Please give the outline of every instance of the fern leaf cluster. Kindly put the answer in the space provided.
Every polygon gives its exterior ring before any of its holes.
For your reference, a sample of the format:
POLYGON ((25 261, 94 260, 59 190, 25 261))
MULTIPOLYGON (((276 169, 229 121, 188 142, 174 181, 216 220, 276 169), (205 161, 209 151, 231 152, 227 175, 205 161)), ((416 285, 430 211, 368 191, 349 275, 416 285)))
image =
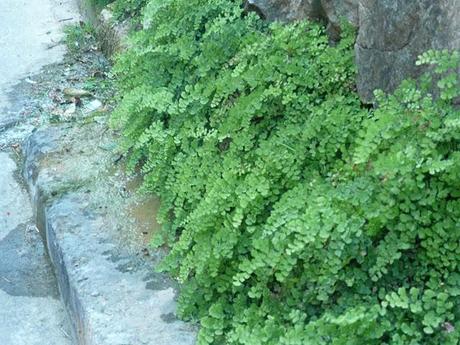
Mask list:
POLYGON ((161 220, 164 225, 154 242, 158 245, 167 244, 172 248, 161 266, 183 282, 179 304, 182 317, 200 321, 199 344, 284 345, 457 344, 460 339, 460 130, 460 113, 451 103, 459 95, 458 80, 447 72, 459 66, 454 54, 429 52, 420 58, 419 64, 434 64, 443 76, 437 79, 441 97, 435 99, 419 84, 407 81, 392 95, 376 94, 378 106, 374 111, 363 108, 354 90, 353 35, 345 30, 343 39, 335 46, 330 45, 321 25, 308 22, 268 25, 245 11, 238 0, 149 0, 143 11, 148 27, 132 36, 131 48, 119 58, 116 68, 121 100, 112 122, 124 132, 123 148, 129 153, 131 167, 140 169, 145 178, 144 188, 162 198, 161 220))

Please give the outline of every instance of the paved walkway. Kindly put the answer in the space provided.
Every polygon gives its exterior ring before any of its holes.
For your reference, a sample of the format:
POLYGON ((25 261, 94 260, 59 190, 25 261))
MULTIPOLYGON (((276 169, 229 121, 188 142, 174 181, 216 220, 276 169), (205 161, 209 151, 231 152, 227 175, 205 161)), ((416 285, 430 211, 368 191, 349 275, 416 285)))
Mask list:
MULTIPOLYGON (((22 185, 16 162, 17 154, 14 148, 0 146, 0 345, 67 345, 71 343, 64 310, 59 299, 55 279, 40 236, 33 222, 32 210, 28 195, 22 185)), ((7 136, 7 126, 18 119, 18 115, 8 100, 8 94, 14 91, 13 87, 19 80, 39 71, 44 65, 60 61, 64 52, 64 47, 58 43, 62 36, 62 25, 78 18, 76 8, 72 0, 0 0, 0 138, 7 136)))

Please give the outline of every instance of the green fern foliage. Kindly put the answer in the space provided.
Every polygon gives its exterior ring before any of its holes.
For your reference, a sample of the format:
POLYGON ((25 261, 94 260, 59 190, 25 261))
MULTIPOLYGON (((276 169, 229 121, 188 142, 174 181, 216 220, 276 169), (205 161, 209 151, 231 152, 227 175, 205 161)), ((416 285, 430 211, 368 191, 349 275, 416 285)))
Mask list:
POLYGON ((113 7, 114 13, 117 18, 121 20, 129 18, 136 18, 140 16, 143 9, 147 2, 147 0, 114 0, 113 3, 113 7))
POLYGON ((149 0, 144 10, 145 29, 133 35, 130 49, 120 57, 114 71, 119 81, 120 103, 112 123, 123 130, 123 148, 129 153, 131 169, 140 169, 145 178, 144 189, 161 195, 163 231, 155 238, 155 245, 168 245, 171 250, 161 266, 183 283, 178 306, 182 318, 200 321, 199 344, 266 345, 376 345, 457 344, 460 340, 460 150, 460 113, 451 103, 460 93, 449 75, 456 54, 428 53, 420 57, 420 64, 434 64, 443 76, 435 80, 443 91, 438 101, 414 82, 405 82, 392 96, 377 92, 377 110, 363 108, 354 90, 353 33, 345 29, 340 43, 331 47, 321 25, 307 22, 268 25, 244 11, 239 0, 149 0))

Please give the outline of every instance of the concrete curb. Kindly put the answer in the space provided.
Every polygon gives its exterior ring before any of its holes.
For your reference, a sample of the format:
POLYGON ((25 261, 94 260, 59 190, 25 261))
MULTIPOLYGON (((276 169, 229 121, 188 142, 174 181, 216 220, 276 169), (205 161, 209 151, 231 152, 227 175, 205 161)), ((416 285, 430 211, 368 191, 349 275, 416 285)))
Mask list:
MULTIPOLYGON (((176 293, 175 284, 166 277, 153 271, 151 259, 127 251, 115 241, 113 235, 116 230, 112 228, 114 224, 107 214, 97 209, 90 193, 84 185, 68 179, 74 173, 66 170, 64 160, 79 160, 67 152, 64 142, 72 135, 68 125, 52 127, 35 131, 25 142, 23 149, 25 159, 24 176, 29 187, 37 223, 44 236, 49 254, 57 277, 60 293, 70 320, 75 344, 82 345, 195 345, 195 329, 190 325, 178 320, 175 316, 176 302, 176 293), (81 186, 63 189, 62 185, 69 186, 81 186)), ((94 162, 101 161, 96 151, 94 162)), ((99 133, 90 129, 89 133, 94 132, 93 136, 97 137, 99 133)), ((91 145, 90 141, 81 145, 91 145)), ((78 146, 75 151, 82 151, 78 146)))

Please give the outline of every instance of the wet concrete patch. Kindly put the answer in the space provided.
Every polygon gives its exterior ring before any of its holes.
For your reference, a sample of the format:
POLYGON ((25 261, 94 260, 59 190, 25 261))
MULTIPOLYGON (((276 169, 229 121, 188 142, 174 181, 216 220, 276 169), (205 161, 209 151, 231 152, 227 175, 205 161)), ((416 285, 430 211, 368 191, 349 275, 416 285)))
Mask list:
POLYGON ((174 286, 174 284, 166 275, 152 271, 143 279, 146 283, 146 289, 152 290, 154 291, 158 291, 166 289, 172 286, 174 286))
POLYGON ((158 211, 160 207, 160 202, 158 198, 152 197, 147 197, 143 199, 130 206, 128 210, 128 216, 135 220, 136 227, 143 236, 143 243, 148 246, 154 234, 160 230, 161 226, 158 222, 156 218, 158 211))
POLYGON ((144 275, 143 281, 145 282, 145 288, 149 290, 156 291, 164 290, 173 287, 177 284, 166 274, 154 271, 153 268, 155 264, 153 258, 149 258, 144 255, 128 255, 122 256, 118 251, 106 251, 101 254, 108 260, 114 263, 117 263, 116 269, 122 273, 137 273, 139 272, 144 275))
POLYGON ((175 314, 173 313, 169 313, 167 314, 162 314, 161 317, 162 320, 167 323, 172 323, 178 320, 175 314))
POLYGON ((54 298, 59 298, 56 281, 40 235, 37 231, 36 227, 31 224, 24 224, 11 231, 7 236, 0 240, 0 289, 12 296, 45 297, 50 296, 54 298))

